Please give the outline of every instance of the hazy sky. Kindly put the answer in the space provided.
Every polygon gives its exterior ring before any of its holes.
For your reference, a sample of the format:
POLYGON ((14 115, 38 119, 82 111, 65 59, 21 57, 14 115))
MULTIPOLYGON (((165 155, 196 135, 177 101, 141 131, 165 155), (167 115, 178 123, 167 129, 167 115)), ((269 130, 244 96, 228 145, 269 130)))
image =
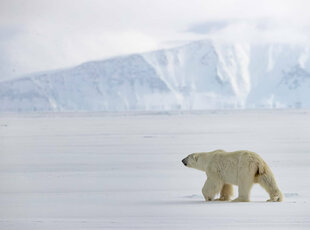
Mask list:
POLYGON ((8 79, 28 73, 76 65, 85 61, 100 59, 122 54, 145 51, 173 46, 192 40, 211 38, 219 41, 230 42, 288 42, 293 43, 310 42, 310 0, 294 0, 290 1, 278 0, 147 0, 0 0, 0 80, 8 79))

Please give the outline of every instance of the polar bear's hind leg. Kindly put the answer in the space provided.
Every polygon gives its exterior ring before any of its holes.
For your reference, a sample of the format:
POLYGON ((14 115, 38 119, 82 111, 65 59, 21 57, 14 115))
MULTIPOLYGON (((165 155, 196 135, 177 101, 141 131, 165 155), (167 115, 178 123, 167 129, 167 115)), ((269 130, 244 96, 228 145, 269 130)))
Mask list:
POLYGON ((264 174, 259 176, 258 181, 258 182, 268 193, 270 197, 271 198, 266 201, 270 202, 280 202, 283 200, 283 196, 281 192, 277 186, 276 182, 272 173, 270 172, 268 172, 264 174))
POLYGON ((239 195, 235 200, 234 198, 233 202, 248 202, 250 201, 249 196, 250 191, 252 187, 252 185, 248 184, 244 185, 239 185, 238 189, 239 193, 239 195))
POLYGON ((253 185, 253 178, 249 177, 250 178, 243 178, 243 180, 240 180, 238 186, 238 196, 237 198, 232 201, 234 202, 248 202, 250 201, 249 196, 250 198, 250 192, 253 185))

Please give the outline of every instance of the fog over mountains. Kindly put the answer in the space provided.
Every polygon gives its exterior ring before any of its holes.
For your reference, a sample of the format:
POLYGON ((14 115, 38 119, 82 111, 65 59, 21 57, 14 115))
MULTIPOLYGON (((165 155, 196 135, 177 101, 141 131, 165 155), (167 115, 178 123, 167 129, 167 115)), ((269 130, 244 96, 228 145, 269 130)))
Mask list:
POLYGON ((0 111, 119 111, 140 110, 144 111, 159 110, 194 110, 217 109, 270 108, 310 108, 310 45, 273 44, 219 43, 206 40, 193 42, 183 46, 174 48, 111 58, 105 60, 88 62, 72 68, 29 75, 13 80, 0 82, 0 111))

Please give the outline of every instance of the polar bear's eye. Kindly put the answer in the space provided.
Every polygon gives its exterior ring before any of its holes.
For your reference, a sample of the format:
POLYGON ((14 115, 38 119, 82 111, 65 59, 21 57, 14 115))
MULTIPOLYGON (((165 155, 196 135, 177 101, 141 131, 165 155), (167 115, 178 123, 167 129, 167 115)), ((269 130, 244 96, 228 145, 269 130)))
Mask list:
POLYGON ((196 162, 198 159, 198 155, 196 154, 195 155, 194 153, 193 158, 196 162))

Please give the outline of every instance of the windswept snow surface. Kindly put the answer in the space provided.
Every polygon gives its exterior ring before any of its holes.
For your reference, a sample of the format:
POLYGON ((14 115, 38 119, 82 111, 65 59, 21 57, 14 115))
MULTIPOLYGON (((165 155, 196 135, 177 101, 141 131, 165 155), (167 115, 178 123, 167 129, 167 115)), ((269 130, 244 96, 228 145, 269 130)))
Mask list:
POLYGON ((198 113, 121 114, 93 113, 76 114, 72 113, 30 114, 26 115, 16 114, 0 115, 0 229, 11 230, 84 229, 310 229, 310 111, 229 111, 198 113), (219 148, 227 150, 249 149, 258 152, 269 164, 285 197, 283 203, 269 203, 267 193, 256 184, 252 191, 252 203, 213 202, 204 203, 201 190, 206 178, 203 172, 182 166, 181 159, 191 152, 215 150, 219 148))
POLYGON ((0 111, 127 111, 131 110, 140 111, 157 111, 223 109, 262 108, 310 108, 310 44, 293 45, 289 44, 276 44, 220 43, 206 40, 193 42, 183 46, 170 49, 118 57, 100 61, 88 62, 72 68, 30 75, 10 81, 0 82, 0 111))

